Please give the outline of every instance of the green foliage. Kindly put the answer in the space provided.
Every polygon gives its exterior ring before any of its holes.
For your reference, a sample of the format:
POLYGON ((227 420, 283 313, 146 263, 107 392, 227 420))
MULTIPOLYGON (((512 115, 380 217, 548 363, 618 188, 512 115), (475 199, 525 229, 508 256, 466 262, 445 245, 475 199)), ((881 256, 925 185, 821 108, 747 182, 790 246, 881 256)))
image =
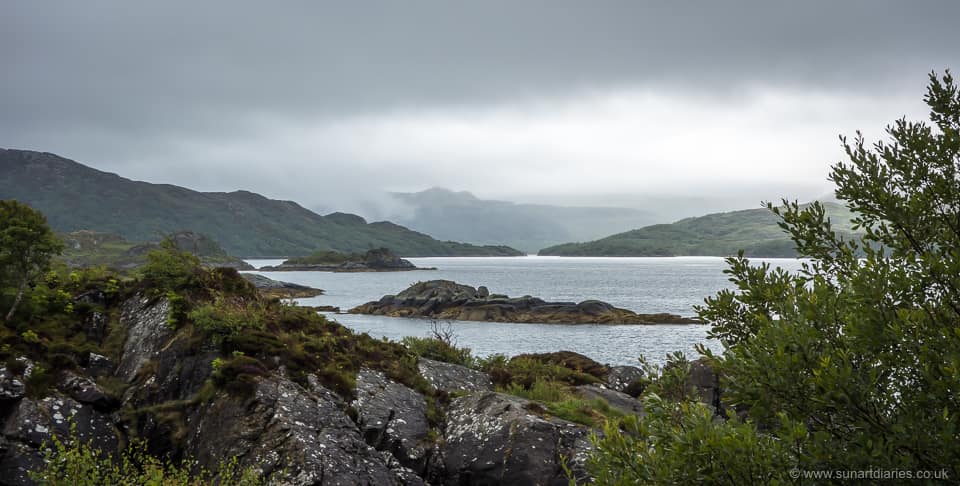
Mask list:
POLYGON ((604 426, 602 435, 594 435, 592 441, 596 449, 587 464, 596 484, 603 486, 646 484, 714 484, 735 486, 749 484, 783 484, 792 482, 788 474, 795 465, 792 451, 786 449, 789 443, 758 432, 754 426, 737 420, 717 421, 712 410, 702 404, 687 401, 679 402, 663 399, 654 394, 648 394, 644 401, 646 414, 642 417, 626 416, 619 420, 610 421, 604 426))
POLYGON ((409 336, 402 338, 401 342, 405 346, 413 353, 424 358, 465 366, 472 366, 474 361, 470 348, 460 348, 449 342, 433 337, 417 337, 409 336))
POLYGON ((181 291, 188 288, 196 286, 202 273, 202 268, 199 258, 188 252, 180 250, 172 239, 167 238, 162 241, 159 249, 149 252, 147 256, 147 262, 141 269, 141 274, 148 287, 156 293, 161 293, 181 291))
MULTIPOLYGON (((766 257, 796 257, 797 253, 795 244, 778 226, 778 216, 763 208, 713 214, 681 220, 671 224, 658 224, 614 235, 591 242, 562 244, 540 250, 539 255, 586 256, 732 256, 743 250, 747 256, 766 257)), ((851 221, 854 216, 849 210, 835 203, 821 203, 833 220, 837 231, 848 238, 855 234, 851 221)))
POLYGON ((255 303, 248 303, 242 300, 234 300, 224 297, 219 297, 212 302, 200 305, 187 314, 188 319, 201 331, 210 337, 214 343, 219 344, 225 336, 231 336, 236 335, 245 329, 264 329, 265 325, 264 318, 264 310, 255 303))
POLYGON ((62 252, 63 245, 47 224, 44 215, 28 206, 15 200, 0 200, 0 292, 14 294, 13 300, 6 309, 5 319, 8 323, 13 317, 28 286, 50 269, 52 258, 62 252))
POLYGON ((175 486, 204 486, 208 485, 253 486, 264 483, 254 468, 241 469, 236 457, 222 461, 216 471, 199 470, 193 471, 189 460, 178 464, 150 455, 142 442, 136 441, 116 454, 108 454, 79 439, 72 425, 70 438, 65 443, 54 434, 51 443, 46 445, 44 452, 45 467, 41 470, 30 472, 30 478, 42 486, 96 486, 105 485, 130 486, 152 485, 175 486))
POLYGON ((540 355, 522 355, 507 359, 498 354, 479 361, 478 367, 490 375, 495 384, 506 387, 513 383, 521 385, 527 389, 539 380, 545 380, 561 382, 571 385, 582 385, 602 382, 596 376, 585 373, 554 362, 549 358, 544 358, 540 355))

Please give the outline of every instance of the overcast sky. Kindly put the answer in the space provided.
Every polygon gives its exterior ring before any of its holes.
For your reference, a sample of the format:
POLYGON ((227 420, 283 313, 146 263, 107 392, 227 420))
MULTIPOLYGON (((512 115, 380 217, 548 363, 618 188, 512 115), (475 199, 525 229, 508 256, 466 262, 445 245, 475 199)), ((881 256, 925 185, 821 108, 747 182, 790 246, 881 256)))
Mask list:
POLYGON ((882 127, 899 116, 926 117, 922 98, 928 72, 951 67, 960 72, 960 1, 652 2, 628 1, 326 2, 71 1, 10 1, 0 7, 0 146, 48 151, 131 178, 208 190, 247 189, 314 208, 355 210, 381 200, 382 191, 415 191, 437 186, 470 191, 481 197, 533 202, 643 206, 667 198, 704 197, 705 210, 758 206, 761 199, 784 197, 806 199, 829 193, 828 167, 843 157, 837 136, 860 128, 870 139, 882 136, 882 127))

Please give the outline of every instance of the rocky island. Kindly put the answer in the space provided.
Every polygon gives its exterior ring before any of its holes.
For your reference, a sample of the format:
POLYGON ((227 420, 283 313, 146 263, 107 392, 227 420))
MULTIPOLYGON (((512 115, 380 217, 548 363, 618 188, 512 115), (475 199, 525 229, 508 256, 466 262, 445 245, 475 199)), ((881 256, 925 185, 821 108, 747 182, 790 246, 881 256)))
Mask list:
POLYGON ((396 295, 386 295, 379 300, 366 303, 349 310, 348 313, 379 315, 395 317, 412 317, 474 321, 559 324, 700 324, 699 320, 666 313, 654 314, 638 314, 598 300, 587 300, 579 303, 569 302, 548 302, 536 297, 527 296, 511 298, 505 295, 492 294, 483 286, 476 288, 446 280, 433 280, 417 283, 396 295))
POLYGON ((333 251, 319 251, 305 257, 291 258, 276 266, 268 266, 260 268, 261 271, 319 271, 342 272, 378 272, 424 270, 435 270, 435 268, 425 268, 417 267, 408 260, 401 258, 386 248, 371 249, 363 254, 345 254, 333 251))

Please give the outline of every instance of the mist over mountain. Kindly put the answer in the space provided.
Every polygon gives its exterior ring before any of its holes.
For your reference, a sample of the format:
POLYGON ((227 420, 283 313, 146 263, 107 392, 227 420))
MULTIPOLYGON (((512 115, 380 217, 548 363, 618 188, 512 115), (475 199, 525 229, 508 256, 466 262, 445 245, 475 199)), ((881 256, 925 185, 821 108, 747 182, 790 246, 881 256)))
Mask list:
POLYGON ((135 181, 110 173, 100 171, 54 154, 24 150, 0 149, 0 199, 17 199, 43 212, 54 229, 61 232, 92 230, 114 233, 132 241, 158 240, 162 235, 183 230, 196 231, 210 236, 230 254, 244 256, 303 256, 317 250, 332 250, 351 253, 387 246, 401 256, 466 256, 517 255, 517 250, 501 247, 482 247, 450 241, 438 241, 429 236, 387 221, 369 223, 360 216, 343 213, 334 213, 322 216, 306 209, 294 202, 270 199, 250 191, 218 192, 200 192, 178 186, 135 181))
POLYGON ((412 229, 433 235, 438 238, 494 245, 506 245, 532 253, 542 248, 568 241, 583 241, 657 222, 660 218, 649 212, 637 209, 613 207, 587 207, 516 203, 507 201, 481 199, 469 192, 435 187, 424 191, 411 193, 396 192, 389 194, 393 201, 391 218, 412 229))

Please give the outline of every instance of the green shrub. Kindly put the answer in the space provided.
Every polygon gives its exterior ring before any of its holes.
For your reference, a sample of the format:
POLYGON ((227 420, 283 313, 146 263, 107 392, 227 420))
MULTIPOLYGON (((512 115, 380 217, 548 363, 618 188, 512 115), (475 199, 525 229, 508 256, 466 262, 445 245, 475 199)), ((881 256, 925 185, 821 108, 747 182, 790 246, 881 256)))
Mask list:
POLYGON ((729 485, 790 483, 789 472, 796 464, 789 442, 759 433, 752 423, 744 423, 735 418, 725 421, 716 420, 713 411, 705 405, 694 402, 675 402, 650 394, 644 401, 645 417, 629 416, 607 422, 601 435, 596 434, 591 438, 595 448, 589 459, 587 468, 597 485, 658 484, 718 484, 729 485))
POLYGON ((221 461, 216 471, 200 470, 193 473, 190 461, 175 463, 148 454, 144 443, 136 441, 116 454, 108 454, 80 440, 72 425, 70 438, 65 442, 54 435, 51 442, 44 447, 44 468, 29 472, 30 478, 42 486, 97 486, 106 485, 129 486, 154 485, 159 486, 200 486, 204 485, 231 486, 252 486, 264 484, 258 473, 254 468, 241 469, 236 457, 221 461))
POLYGON ((215 344, 220 344, 226 336, 234 336, 248 329, 261 330, 265 328, 265 319, 264 312, 257 304, 231 301, 226 298, 218 298, 214 302, 200 305, 187 314, 188 319, 193 322, 197 329, 209 336, 215 344))
POLYGON ((465 366, 470 366, 474 363, 470 348, 459 348, 450 343, 434 337, 412 337, 408 336, 403 338, 401 342, 412 352, 420 357, 465 366))

